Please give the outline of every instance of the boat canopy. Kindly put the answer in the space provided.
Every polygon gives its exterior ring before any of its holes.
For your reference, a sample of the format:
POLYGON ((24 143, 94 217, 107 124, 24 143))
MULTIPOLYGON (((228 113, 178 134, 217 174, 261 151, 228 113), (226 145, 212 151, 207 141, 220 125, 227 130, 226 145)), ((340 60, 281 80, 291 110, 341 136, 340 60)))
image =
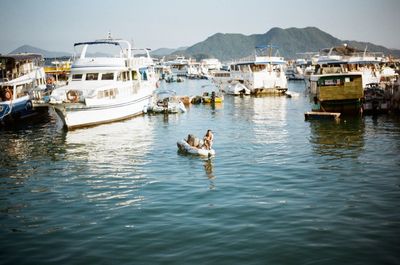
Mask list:
POLYGON ((103 41, 99 41, 83 42, 75 43, 74 46, 87 45, 106 44, 110 44, 115 45, 117 46, 121 44, 120 43, 116 41, 112 41, 102 40, 103 41))

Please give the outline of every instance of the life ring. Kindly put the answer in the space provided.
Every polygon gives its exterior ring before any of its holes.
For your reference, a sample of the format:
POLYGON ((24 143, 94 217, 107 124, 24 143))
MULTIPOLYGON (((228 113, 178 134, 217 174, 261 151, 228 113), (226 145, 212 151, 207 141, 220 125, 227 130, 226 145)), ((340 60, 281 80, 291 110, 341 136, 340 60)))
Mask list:
POLYGON ((66 95, 68 100, 69 101, 75 103, 79 101, 79 95, 77 91, 71 90, 69 91, 68 91, 66 95))
POLYGON ((6 88, 3 93, 3 97, 5 101, 8 101, 12 99, 13 95, 12 90, 8 88, 6 88))

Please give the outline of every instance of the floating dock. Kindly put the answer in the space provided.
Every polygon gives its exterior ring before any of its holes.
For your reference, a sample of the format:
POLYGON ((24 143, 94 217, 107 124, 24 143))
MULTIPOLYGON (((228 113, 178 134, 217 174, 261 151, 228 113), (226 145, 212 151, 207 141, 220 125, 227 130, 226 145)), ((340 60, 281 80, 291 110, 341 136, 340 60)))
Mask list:
POLYGON ((305 115, 305 120, 339 120, 341 113, 333 112, 306 112, 305 115))

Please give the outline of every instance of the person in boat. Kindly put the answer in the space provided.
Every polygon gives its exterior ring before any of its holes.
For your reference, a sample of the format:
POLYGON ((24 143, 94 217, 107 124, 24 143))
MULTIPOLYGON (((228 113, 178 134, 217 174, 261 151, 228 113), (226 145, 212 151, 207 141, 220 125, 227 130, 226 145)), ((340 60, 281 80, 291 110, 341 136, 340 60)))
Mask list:
POLYGON ((207 131, 203 139, 204 141, 204 145, 206 149, 211 150, 213 142, 213 134, 211 130, 207 130, 207 131))
POLYGON ((215 101, 216 95, 214 91, 212 91, 211 96, 211 102, 214 103, 215 103, 215 101))
POLYGON ((314 95, 312 107, 311 108, 313 112, 317 112, 321 111, 321 106, 319 101, 316 95, 315 97, 314 95))
POLYGON ((202 144, 199 138, 198 138, 191 134, 189 134, 186 141, 189 145, 196 148, 200 148, 202 145, 202 144))

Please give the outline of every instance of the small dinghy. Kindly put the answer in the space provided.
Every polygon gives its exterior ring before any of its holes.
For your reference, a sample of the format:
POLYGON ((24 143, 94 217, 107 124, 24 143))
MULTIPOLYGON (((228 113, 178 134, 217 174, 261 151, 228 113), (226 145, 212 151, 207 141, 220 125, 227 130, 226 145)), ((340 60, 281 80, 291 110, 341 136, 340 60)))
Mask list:
POLYGON ((161 90, 156 93, 155 100, 153 103, 148 106, 146 111, 152 113, 177 113, 186 112, 186 108, 183 103, 176 95, 175 91, 169 90, 161 90))
POLYGON ((203 141, 191 134, 188 134, 188 139, 184 139, 177 142, 178 149, 180 152, 189 154, 202 156, 206 156, 210 157, 215 155, 215 150, 213 149, 206 149, 204 146, 203 141))
POLYGON ((215 155, 215 151, 214 149, 210 149, 210 150, 192 146, 190 145, 183 139, 183 140, 178 141, 177 144, 179 151, 183 153, 186 153, 194 155, 205 156, 213 156, 215 155))

